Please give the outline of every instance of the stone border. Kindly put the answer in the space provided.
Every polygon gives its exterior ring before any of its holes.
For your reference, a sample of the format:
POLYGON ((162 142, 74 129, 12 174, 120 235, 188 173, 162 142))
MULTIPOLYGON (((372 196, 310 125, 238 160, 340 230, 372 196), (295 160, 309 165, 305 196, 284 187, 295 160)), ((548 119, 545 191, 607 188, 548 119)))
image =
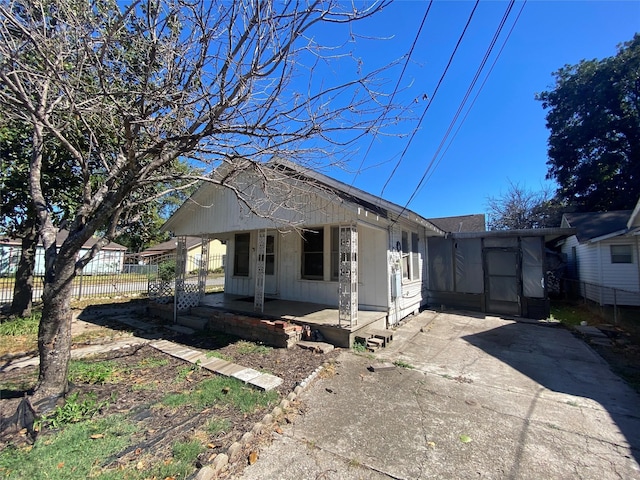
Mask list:
POLYGON ((283 414, 289 409, 291 402, 295 400, 328 365, 329 363, 325 362, 297 385, 270 413, 265 414, 261 421, 256 423, 253 427, 251 431, 245 433, 238 442, 234 442, 227 450, 227 453, 221 453, 217 455, 210 464, 203 467, 189 478, 193 480, 212 480, 217 478, 223 471, 227 469, 229 464, 240 460, 244 447, 248 446, 257 436, 275 428, 283 414))

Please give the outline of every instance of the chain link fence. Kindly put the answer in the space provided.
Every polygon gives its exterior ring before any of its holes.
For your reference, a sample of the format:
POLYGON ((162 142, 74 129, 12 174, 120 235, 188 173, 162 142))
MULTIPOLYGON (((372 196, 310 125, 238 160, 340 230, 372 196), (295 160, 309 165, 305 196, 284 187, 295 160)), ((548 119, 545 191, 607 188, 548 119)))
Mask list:
POLYGON ((564 301, 579 303, 583 304, 593 311, 599 314, 610 322, 617 324, 621 322, 631 322, 635 324, 640 323, 640 292, 614 288, 572 279, 562 278, 559 294, 559 298, 564 301))

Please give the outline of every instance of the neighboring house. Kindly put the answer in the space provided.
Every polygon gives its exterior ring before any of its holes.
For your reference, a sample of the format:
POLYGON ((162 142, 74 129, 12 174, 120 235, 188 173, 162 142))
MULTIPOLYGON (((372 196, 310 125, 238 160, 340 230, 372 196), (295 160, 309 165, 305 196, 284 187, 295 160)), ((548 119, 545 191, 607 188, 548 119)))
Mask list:
MULTIPOLYGON (((86 265, 83 270, 83 275, 121 273, 127 248, 112 241, 100 251, 97 256, 86 265)), ((2 238, 0 241, 0 276, 6 276, 15 274, 21 255, 21 240, 13 238, 2 238)), ((44 247, 39 243, 36 249, 36 262, 34 274, 39 276, 44 275, 44 247)), ((92 237, 83 246, 78 255, 80 257, 87 253, 98 240, 98 238, 92 237)), ((66 230, 60 230, 56 237, 56 244, 58 248, 60 247, 69 234, 66 230)))
POLYGON ((566 257, 568 278, 583 282, 583 294, 588 298, 603 305, 640 305, 640 240, 640 199, 634 210, 580 213, 568 213, 563 215, 562 226, 576 229, 576 234, 561 242, 561 251, 566 257), (613 289, 619 289, 615 298, 613 289))
POLYGON ((461 232, 482 232, 486 231, 486 227, 485 214, 473 214, 469 215, 435 218, 431 218, 428 220, 445 232, 450 232, 454 233, 461 232))
MULTIPOLYGON (((169 240, 153 246, 146 249, 139 254, 141 261, 145 264, 152 264, 160 261, 163 257, 176 254, 177 240, 173 238, 169 240)), ((214 239, 209 241, 208 250, 208 271, 213 271, 220 268, 224 268, 226 261, 226 245, 219 240, 214 239)), ((202 252, 202 237, 187 236, 186 241, 187 259, 188 271, 197 267, 200 263, 202 252)))
MULTIPOLYGON (((227 243, 229 260, 225 275, 225 294, 253 297, 255 302, 264 297, 326 305, 344 312, 345 294, 358 310, 380 312, 389 328, 427 304, 472 309, 492 313, 545 317, 548 313, 548 300, 545 282, 545 241, 568 233, 558 229, 506 232, 484 232, 484 215, 477 215, 429 220, 414 212, 321 174, 283 161, 269 165, 286 179, 281 202, 269 217, 256 215, 238 201, 233 190, 213 184, 204 184, 176 211, 162 228, 178 236, 202 236, 219 239, 227 243), (461 228, 473 231, 460 233, 461 228)), ((263 191, 271 185, 256 174, 254 178, 244 178, 244 184, 252 187, 256 205, 268 203, 263 191)))

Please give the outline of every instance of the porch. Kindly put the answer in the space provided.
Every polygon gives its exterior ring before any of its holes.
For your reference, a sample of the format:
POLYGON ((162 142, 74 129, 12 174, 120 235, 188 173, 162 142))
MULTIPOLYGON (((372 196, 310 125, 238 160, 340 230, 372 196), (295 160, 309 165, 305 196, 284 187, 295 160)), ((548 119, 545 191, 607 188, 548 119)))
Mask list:
POLYGON ((340 326, 338 308, 332 306, 305 302, 291 301, 265 297, 264 302, 264 309, 262 313, 254 311, 254 298, 250 297, 221 293, 206 294, 200 302, 198 309, 209 309, 268 320, 280 320, 299 325, 309 325, 312 331, 316 330, 320 332, 325 341, 339 347, 348 348, 352 345, 356 336, 365 334, 366 330, 385 330, 387 313, 378 311, 368 311, 358 310, 356 325, 350 325, 344 322, 340 326))

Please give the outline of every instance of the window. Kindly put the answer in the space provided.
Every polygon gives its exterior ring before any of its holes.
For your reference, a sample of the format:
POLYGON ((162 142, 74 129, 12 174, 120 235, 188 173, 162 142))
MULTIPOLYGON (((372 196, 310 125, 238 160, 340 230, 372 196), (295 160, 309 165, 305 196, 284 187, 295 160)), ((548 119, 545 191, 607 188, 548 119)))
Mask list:
POLYGON ((410 253, 408 241, 408 232, 402 231, 402 273, 404 279, 410 279, 410 253))
POLYGON ((632 263, 632 245, 610 245, 611 259, 611 263, 632 263))
POLYGON ((234 276, 242 276, 249 277, 250 236, 249 233, 235 234, 234 251, 234 276))
POLYGON ((420 279, 420 268, 418 244, 419 238, 417 233, 411 232, 410 236, 408 231, 402 231, 401 241, 402 247, 402 271, 403 279, 408 280, 416 280, 420 279), (411 239, 411 243, 409 243, 409 239, 411 239))
POLYGON ((324 271, 323 267, 324 257, 324 229, 320 228, 315 231, 304 232, 302 240, 302 268, 301 275, 303 279, 324 280, 324 271))
POLYGON ((275 275, 275 239, 274 235, 267 235, 266 240, 266 246, 265 269, 265 275, 275 275))

